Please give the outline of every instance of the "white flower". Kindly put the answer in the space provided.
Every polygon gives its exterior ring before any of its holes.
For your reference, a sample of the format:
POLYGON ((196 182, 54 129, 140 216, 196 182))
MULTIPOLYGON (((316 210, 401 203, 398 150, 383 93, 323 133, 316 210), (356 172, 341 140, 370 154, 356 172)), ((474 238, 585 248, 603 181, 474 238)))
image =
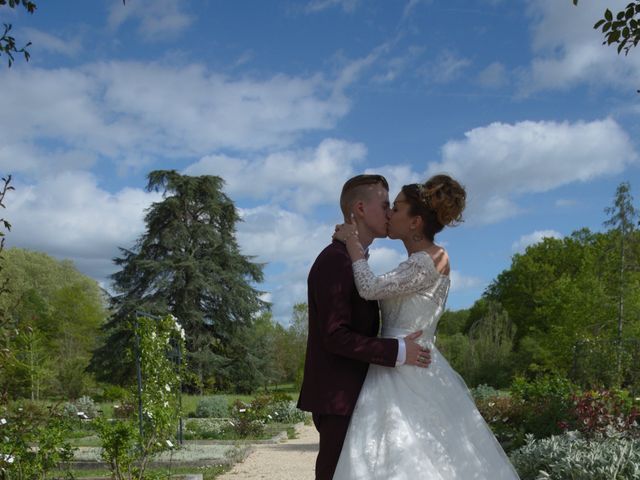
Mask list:
POLYGON ((238 410, 240 411, 238 412, 242 413, 246 412, 246 409, 243 408, 238 410))
POLYGON ((165 401, 164 403, 163 401, 163 407, 167 408, 168 406, 169 408, 169 402, 165 401))
POLYGON ((167 438, 166 443, 169 448, 173 448, 174 447, 173 443, 169 440, 167 438))
POLYGON ((77 416, 82 419, 89 419, 89 417, 83 412, 79 411, 78 413, 77 411, 77 416))
POLYGON ((4 425, 8 423, 7 422, 5 418, 1 418, 0 421, 0 425, 4 425))
POLYGON ((170 386, 168 385, 170 384, 165 384, 165 390, 168 392, 172 391, 171 390, 170 386))
POLYGON ((11 455, 7 454, 0 454, 0 459, 9 464, 10 464, 14 463, 15 457, 11 455))
POLYGON ((155 340, 156 338, 157 337, 155 332, 151 332, 151 336, 152 340, 155 340))
POLYGON ((267 416, 269 419, 272 419, 272 417, 269 413, 267 416))

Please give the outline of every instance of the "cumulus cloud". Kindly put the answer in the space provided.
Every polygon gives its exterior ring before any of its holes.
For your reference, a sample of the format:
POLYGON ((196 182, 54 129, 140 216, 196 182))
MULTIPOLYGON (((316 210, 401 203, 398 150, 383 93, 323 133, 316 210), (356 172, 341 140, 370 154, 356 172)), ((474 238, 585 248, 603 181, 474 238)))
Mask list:
POLYGON ((260 79, 234 78, 209 71, 198 64, 179 67, 135 62, 110 62, 89 65, 76 69, 4 69, 0 71, 0 80, 11 95, 0 96, 0 110, 13 113, 0 119, 0 163, 20 152, 20 161, 12 161, 19 172, 50 171, 56 165, 44 158, 37 144, 46 142, 46 151, 64 155, 72 151, 75 159, 71 167, 80 167, 79 162, 92 162, 94 157, 102 157, 118 164, 136 158, 180 158, 202 155, 221 149, 254 150, 288 146, 304 132, 316 129, 330 129, 349 109, 349 102, 341 91, 321 76, 297 77, 278 75, 260 79), (87 153, 88 159, 79 159, 79 152, 87 153))
POLYGON ((329 225, 312 221, 302 215, 271 205, 263 205, 258 207, 239 210, 242 221, 237 226, 237 238, 244 254, 256 256, 257 261, 261 262, 291 264, 300 263, 310 266, 312 261, 322 248, 331 242, 331 236, 334 230, 334 224, 329 225))
POLYGON ((116 269, 110 260, 118 254, 118 247, 131 248, 144 229, 144 210, 154 201, 159 200, 159 195, 136 189, 125 188, 114 194, 109 193, 99 187, 95 177, 85 172, 65 172, 32 185, 16 183, 16 188, 7 202, 6 216, 12 223, 11 233, 7 238, 8 245, 48 252, 54 256, 73 260, 82 272, 100 281, 116 269))
POLYGON ((464 140, 451 140, 442 147, 442 161, 429 164, 427 175, 447 172, 460 179, 467 186, 468 196, 467 221, 477 224, 494 223, 517 213, 519 209, 515 200, 520 194, 543 192, 574 182, 585 182, 601 176, 611 175, 621 172, 628 166, 637 161, 637 154, 629 137, 615 120, 609 118, 590 122, 541 122, 526 121, 513 124, 495 123, 466 132, 464 140))
POLYGON ((534 244, 538 243, 545 238, 553 238, 560 239, 564 236, 558 232, 554 230, 537 230, 533 232, 522 236, 516 241, 512 245, 512 250, 518 252, 524 252, 527 247, 534 244))
MULTIPOLYGON (((596 20, 601 19, 605 6, 598 2, 580 2, 576 8, 570 1, 560 2, 553 0, 529 0, 528 11, 532 19, 532 45, 534 57, 529 67, 522 72, 520 83, 521 93, 526 94, 545 89, 569 89, 580 83, 618 87, 636 87, 637 79, 640 74, 640 57, 636 55, 617 55, 613 47, 602 46, 602 33, 591 28, 596 20)), ((628 0, 611 0, 606 6, 615 12, 627 5, 628 0)))
POLYGON ((185 173, 192 175, 212 174, 222 176, 226 182, 225 190, 234 197, 261 199, 269 198, 271 202, 288 205, 295 210, 306 211, 318 204, 338 204, 341 187, 345 180, 354 174, 354 167, 366 157, 366 150, 364 145, 336 139, 324 139, 315 149, 286 150, 253 159, 237 158, 224 155, 210 155, 187 167, 185 173))
POLYGON ((182 32, 193 23, 196 17, 184 11, 188 2, 177 2, 173 0, 137 0, 128 2, 125 8, 118 2, 113 2, 109 9, 108 24, 110 28, 116 29, 128 21, 139 21, 138 32, 144 39, 151 41, 164 40, 170 40, 182 32))

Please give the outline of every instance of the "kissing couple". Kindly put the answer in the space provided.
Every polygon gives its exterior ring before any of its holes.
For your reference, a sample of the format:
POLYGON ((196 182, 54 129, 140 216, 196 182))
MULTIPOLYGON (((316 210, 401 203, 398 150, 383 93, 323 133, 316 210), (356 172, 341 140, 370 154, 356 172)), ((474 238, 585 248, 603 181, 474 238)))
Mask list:
POLYGON ((446 175, 436 175, 422 184, 404 185, 390 206, 387 180, 382 175, 358 175, 344 183, 339 203, 346 223, 337 226, 332 243, 318 255, 308 275, 308 336, 304 374, 298 407, 311 413, 320 438, 315 474, 316 480, 513 480, 519 478, 505 453, 477 409, 466 385, 433 344, 438 321, 444 310, 450 284, 450 264, 447 252, 434 242, 435 235, 445 227, 459 222, 466 203, 466 191, 457 181, 446 175), (367 250, 374 239, 387 237, 403 241, 408 258, 390 272, 377 277, 369 268, 367 250))

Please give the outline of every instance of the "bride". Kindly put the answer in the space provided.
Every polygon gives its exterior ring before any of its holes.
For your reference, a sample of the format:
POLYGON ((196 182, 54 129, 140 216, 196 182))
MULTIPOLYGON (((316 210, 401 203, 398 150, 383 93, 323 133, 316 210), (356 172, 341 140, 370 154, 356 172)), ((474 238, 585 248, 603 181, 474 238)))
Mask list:
POLYGON ((434 336, 438 320, 443 312, 449 289, 449 260, 445 250, 434 243, 434 236, 445 227, 460 221, 465 204, 466 194, 462 186, 448 175, 436 175, 423 184, 405 185, 395 199, 388 226, 388 238, 403 240, 409 257, 394 270, 381 276, 375 276, 370 269, 357 236, 357 221, 337 227, 335 238, 345 242, 353 263, 354 278, 358 291, 363 298, 380 300, 382 319, 382 337, 399 337, 418 330, 424 330, 420 342, 431 349, 431 364, 427 370, 405 366, 393 369, 371 365, 357 402, 333 479, 338 480, 406 480, 411 479, 448 480, 510 480, 519 478, 511 463, 478 411, 464 382, 434 346, 434 336))

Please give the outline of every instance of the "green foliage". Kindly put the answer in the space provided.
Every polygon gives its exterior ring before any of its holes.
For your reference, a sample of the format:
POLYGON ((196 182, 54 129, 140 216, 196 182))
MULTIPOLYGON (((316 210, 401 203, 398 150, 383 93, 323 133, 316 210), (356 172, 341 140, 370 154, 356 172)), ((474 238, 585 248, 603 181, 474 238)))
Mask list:
POLYGON ((3 478, 8 478, 14 480, 31 480, 48 478, 48 474, 54 470, 61 470, 66 478, 70 478, 68 462, 73 458, 73 449, 67 440, 71 430, 71 422, 64 414, 53 407, 45 409, 31 402, 14 403, 11 407, 6 405, 0 408, 0 472, 3 478))
POLYGON ((121 249, 121 256, 113 260, 122 269, 113 275, 114 285, 117 294, 113 299, 113 315, 104 328, 106 342, 95 352, 90 368, 101 380, 125 384, 133 371, 132 356, 125 354, 131 342, 131 332, 127 327, 127 319, 137 311, 142 310, 154 314, 169 311, 179 319, 186 332, 187 355, 192 373, 196 379, 192 386, 202 388, 218 381, 218 371, 230 362, 228 344, 234 340, 242 329, 250 327, 256 314, 266 306, 252 284, 262 281, 262 267, 241 254, 235 238, 235 225, 239 218, 233 202, 222 192, 223 180, 215 176, 185 176, 173 171, 152 171, 148 177, 148 190, 163 192, 163 200, 152 205, 145 216, 146 230, 132 249, 121 249))
POLYGON ((499 303, 488 300, 482 299, 476 303, 472 309, 459 316, 453 335, 448 335, 439 331, 437 338, 438 347, 452 365, 463 377, 469 385, 489 384, 495 387, 504 387, 509 385, 513 371, 512 363, 512 354, 515 329, 506 312, 499 303), (473 324, 468 327, 465 325, 472 320, 473 324), (467 329, 467 334, 460 333, 467 329))
POLYGON ((532 434, 537 438, 542 438, 561 433, 567 419, 571 417, 573 409, 573 396, 579 389, 567 379, 559 376, 545 376, 528 381, 521 377, 515 379, 511 387, 511 396, 514 403, 520 403, 520 417, 515 421, 523 432, 532 434))
POLYGON ((145 471, 152 456, 173 447, 172 441, 179 414, 179 401, 182 372, 169 357, 174 350, 184 348, 184 332, 174 316, 169 315, 158 319, 138 317, 132 326, 138 341, 142 381, 142 392, 139 398, 142 415, 136 410, 133 418, 118 419, 113 421, 100 420, 95 424, 103 445, 102 457, 110 466, 112 476, 118 480, 145 479, 145 471))
MULTIPOLYGON (((4 31, 0 39, 0 54, 4 53, 8 58, 8 66, 11 67, 14 60, 13 54, 22 53, 27 62, 31 56, 26 49, 31 45, 31 41, 21 48, 17 48, 15 38, 9 34, 13 26, 10 24, 4 24, 4 31)), ((8 5, 11 9, 21 5, 30 13, 34 13, 37 4, 29 0, 0 0, 0 7, 8 5)))
POLYGON ((640 41, 640 28, 639 24, 640 12, 640 1, 634 0, 628 4, 625 8, 614 15, 609 9, 606 9, 602 18, 595 23, 594 29, 600 28, 605 38, 604 44, 611 45, 616 43, 618 55, 624 49, 625 55, 629 53, 630 49, 638 45, 640 41))
MULTIPOLYGON (((618 322, 620 290, 618 232, 593 233, 588 230, 582 230, 562 239, 545 238, 542 242, 528 247, 525 253, 514 255, 510 268, 502 272, 487 289, 484 298, 498 302, 502 305, 517 328, 514 343, 513 363, 517 371, 532 375, 551 373, 569 374, 574 364, 574 345, 589 339, 615 339, 619 334, 618 326, 623 324, 622 337, 637 335, 640 325, 640 270, 629 268, 625 275, 625 305, 622 322, 618 322)), ((627 259, 638 258, 638 241, 629 241, 627 259)), ((640 237, 640 233, 636 231, 630 235, 636 240, 640 237)), ((606 364, 610 368, 616 364, 606 364)))
POLYGON ((4 342, 11 354, 0 373, 0 388, 14 397, 29 397, 35 400, 41 397, 54 395, 74 399, 89 391, 93 380, 85 371, 101 325, 106 316, 103 294, 96 282, 78 272, 70 261, 58 261, 45 254, 16 248, 3 252, 3 267, 0 273, 0 283, 10 281, 11 289, 0 296, 0 310, 4 312, 5 318, 4 342))
POLYGON ((261 436, 265 429, 266 405, 264 401, 259 399, 248 403, 237 400, 231 405, 230 411, 232 427, 240 437, 261 436))
POLYGON ((226 418, 229 414, 229 403, 226 398, 218 396, 203 398, 198 402, 194 416, 200 418, 226 418))
POLYGON ((632 480, 640 478, 640 440, 615 437, 611 438, 585 439, 575 432, 572 432, 539 440, 529 436, 525 445, 511 454, 511 459, 522 480, 577 480, 632 480))

